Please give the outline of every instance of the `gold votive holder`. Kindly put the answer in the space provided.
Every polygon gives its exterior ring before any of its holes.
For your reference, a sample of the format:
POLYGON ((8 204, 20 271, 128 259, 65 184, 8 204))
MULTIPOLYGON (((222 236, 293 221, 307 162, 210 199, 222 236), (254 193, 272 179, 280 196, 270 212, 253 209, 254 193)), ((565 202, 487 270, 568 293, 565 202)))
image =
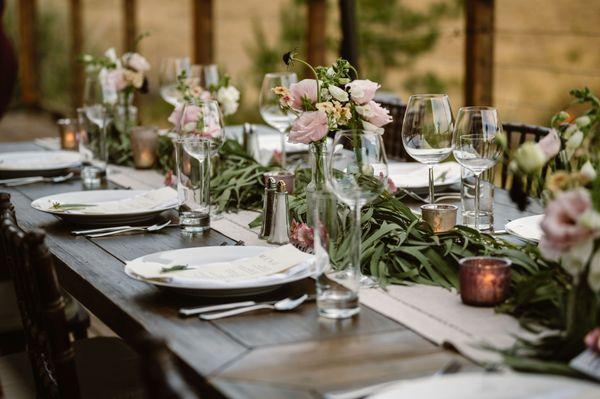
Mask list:
POLYGON ((438 233, 451 230, 456 224, 457 213, 458 207, 450 204, 425 204, 420 207, 421 209, 422 218, 432 229, 434 233, 438 233))
POLYGON ((510 290, 511 278, 511 261, 505 258, 493 257, 470 257, 459 260, 460 267, 459 271, 460 293, 463 303, 473 306, 494 306, 503 302, 508 296, 510 290))
POLYGON ((135 126, 130 129, 130 134, 132 153, 135 167, 139 169, 145 169, 152 168, 156 161, 157 156, 156 156, 158 144, 158 129, 153 126, 135 126))
POLYGON ((266 186, 270 177, 274 178, 276 182, 284 181, 287 189, 288 194, 292 194, 294 190, 294 184, 295 176, 294 172, 290 171, 281 170, 277 171, 267 172, 263 174, 263 178, 265 186, 266 186))
POLYGON ((59 128, 60 142, 61 149, 68 150, 77 150, 78 146, 77 125, 74 120, 68 118, 58 119, 57 124, 59 128))

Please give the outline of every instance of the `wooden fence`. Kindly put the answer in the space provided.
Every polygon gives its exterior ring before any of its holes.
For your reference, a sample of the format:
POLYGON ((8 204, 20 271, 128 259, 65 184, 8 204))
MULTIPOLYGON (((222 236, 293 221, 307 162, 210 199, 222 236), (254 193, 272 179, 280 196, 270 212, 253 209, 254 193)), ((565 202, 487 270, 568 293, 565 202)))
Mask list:
MULTIPOLYGON (((465 104, 492 104, 493 63, 494 43, 494 0, 467 0, 465 4, 466 26, 465 44, 466 48, 465 67, 465 104)), ((30 107, 40 107, 41 101, 39 75, 39 66, 36 61, 36 40, 35 36, 37 0, 18 0, 19 28, 19 51, 21 100, 24 105, 30 107)), ((215 0, 187 0, 192 2, 193 59, 195 63, 204 64, 214 62, 214 37, 215 25, 214 10, 215 0)), ((77 59, 83 48, 83 0, 65 0, 69 5, 70 31, 70 60, 72 79, 71 95, 73 108, 80 105, 82 100, 83 68, 77 59)), ((327 0, 307 0, 307 51, 309 62, 321 65, 325 60, 325 38, 327 0)), ((338 0, 342 38, 340 54, 351 61, 354 65, 359 65, 355 8, 355 0, 338 0)), ((136 0, 121 0, 123 17, 122 37, 125 50, 132 49, 138 32, 137 19, 137 10, 141 3, 136 0)))

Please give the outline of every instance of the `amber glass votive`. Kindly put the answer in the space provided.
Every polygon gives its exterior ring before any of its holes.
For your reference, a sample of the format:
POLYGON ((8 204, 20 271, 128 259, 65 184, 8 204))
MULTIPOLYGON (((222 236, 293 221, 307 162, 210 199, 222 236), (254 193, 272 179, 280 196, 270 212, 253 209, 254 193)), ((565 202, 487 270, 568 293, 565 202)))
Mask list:
POLYGON ((456 225, 457 211, 458 207, 450 204, 426 204, 421 206, 422 217, 425 222, 430 225, 434 233, 444 232, 452 229, 456 225))
POLYGON ((470 257, 459 260, 460 270, 459 268, 460 293, 463 303, 473 306, 494 306, 499 304, 505 300, 509 294, 511 279, 511 261, 505 258, 491 257, 470 257))
POLYGON ((266 172, 263 176, 265 187, 267 184, 267 182, 270 177, 274 178, 276 182, 283 181, 285 182, 288 194, 292 194, 294 190, 294 184, 295 176, 294 172, 281 170, 281 171, 266 172))
POLYGON ((61 149, 70 150, 75 150, 78 148, 77 127, 76 122, 68 118, 58 119, 57 124, 59 128, 60 141, 61 149))
POLYGON ((156 161, 156 155, 158 144, 158 128, 151 126, 138 126, 130 128, 131 145, 135 167, 141 169, 145 169, 153 167, 156 161))

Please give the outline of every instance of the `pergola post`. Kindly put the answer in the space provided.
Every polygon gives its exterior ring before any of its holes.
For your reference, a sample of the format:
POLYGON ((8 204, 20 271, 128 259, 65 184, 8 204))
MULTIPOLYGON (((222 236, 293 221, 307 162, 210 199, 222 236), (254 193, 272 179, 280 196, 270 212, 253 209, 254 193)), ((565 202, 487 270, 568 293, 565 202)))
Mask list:
POLYGON ((308 0, 307 21, 307 48, 308 62, 313 65, 325 65, 326 42, 325 38, 326 32, 326 0, 308 0))
POLYGON ((213 0, 192 0, 193 10, 193 62, 199 64, 209 64, 214 62, 214 52, 213 33, 214 29, 213 8, 213 0))
POLYGON ((69 14, 71 31, 71 50, 70 59, 71 67, 71 98, 73 110, 82 105, 83 103, 83 66, 79 60, 83 47, 83 34, 82 7, 81 0, 70 0, 70 16, 69 14))
POLYGON ((36 46, 36 0, 21 0, 18 2, 19 32, 19 60, 21 101, 28 107, 39 107, 40 103, 39 80, 36 46))
POLYGON ((493 105, 494 35, 494 0, 467 0, 465 4, 465 20, 466 26, 465 55, 465 92, 464 105, 493 105))
POLYGON ((339 0, 340 18, 342 37, 340 52, 341 57, 347 60, 359 71, 358 52, 358 36, 356 20, 356 4, 355 0, 339 0))
POLYGON ((137 35, 136 7, 136 0, 123 0, 123 23, 124 35, 123 42, 125 51, 135 51, 135 42, 137 35))

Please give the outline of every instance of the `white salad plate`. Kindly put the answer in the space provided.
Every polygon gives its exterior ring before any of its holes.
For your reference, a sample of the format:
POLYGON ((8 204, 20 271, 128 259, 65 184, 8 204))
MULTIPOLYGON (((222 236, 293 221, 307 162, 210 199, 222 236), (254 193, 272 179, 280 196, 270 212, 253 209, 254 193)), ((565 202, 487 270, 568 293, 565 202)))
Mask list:
MULTIPOLYGON (((417 162, 392 162, 388 163, 388 175, 397 187, 400 187, 418 194, 423 194, 428 192, 429 184, 429 175, 428 166, 417 162)), ((460 183, 461 179, 461 166, 455 162, 444 162, 434 166, 434 185, 436 189, 441 190, 448 189, 452 184, 460 183)))
POLYGON ((17 152, 0 153, 0 178, 11 178, 37 176, 52 176, 64 173, 70 168, 76 167, 80 165, 80 153, 72 151, 21 151, 17 152))
POLYGON ((480 399, 587 399, 600 398, 600 386, 592 383, 566 377, 511 373, 502 374, 482 373, 460 373, 424 378, 401 382, 368 397, 372 399, 480 399))
POLYGON ((114 212, 88 213, 75 209, 64 209, 56 208, 54 204, 100 204, 111 201, 117 201, 131 199, 150 193, 146 190, 91 190, 89 191, 81 191, 58 194, 48 196, 37 199, 31 203, 32 207, 40 211, 53 214, 60 217, 65 221, 78 224, 95 225, 115 225, 146 222, 152 220, 160 213, 173 208, 177 207, 177 192, 173 190, 173 197, 154 206, 146 207, 140 207, 134 210, 121 210, 115 209, 114 212))
POLYGON ((506 232, 517 237, 527 241, 535 242, 539 242, 542 236, 542 231, 540 225, 544 215, 535 215, 516 219, 506 224, 505 228, 506 232))
POLYGON ((250 280, 235 280, 229 281, 198 279, 190 277, 169 277, 154 279, 147 279, 132 271, 142 268, 155 269, 157 263, 167 268, 176 265, 183 265, 193 268, 198 268, 204 265, 223 263, 256 256, 271 250, 273 248, 260 246, 212 246, 210 247, 198 247, 165 251, 143 256, 126 263, 124 271, 130 277, 180 294, 203 297, 232 297, 249 296, 269 292, 289 283, 303 279, 310 276, 312 272, 311 262, 307 261, 292 267, 289 271, 250 280))

